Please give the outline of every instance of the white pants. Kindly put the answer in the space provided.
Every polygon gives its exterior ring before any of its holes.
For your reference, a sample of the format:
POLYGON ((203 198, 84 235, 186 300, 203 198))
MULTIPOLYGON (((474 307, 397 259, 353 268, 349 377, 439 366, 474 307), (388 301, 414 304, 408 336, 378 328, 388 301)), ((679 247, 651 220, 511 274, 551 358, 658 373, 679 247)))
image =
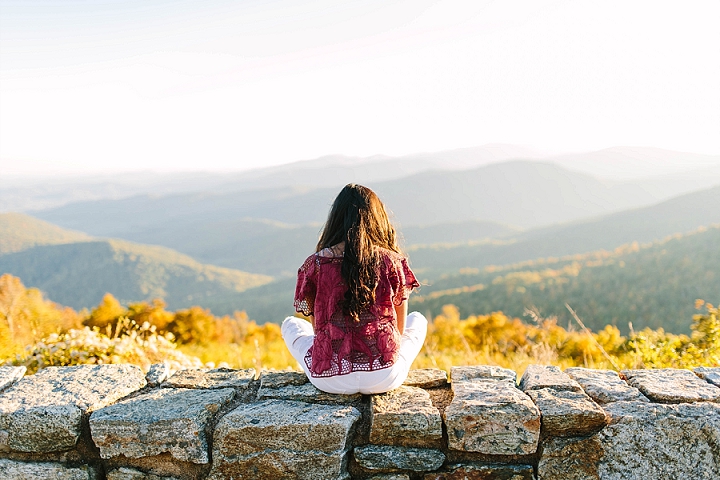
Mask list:
POLYGON ((422 347, 427 333, 427 320, 423 315, 417 312, 411 312, 406 319, 404 332, 402 335, 397 360, 391 367, 374 371, 358 371, 330 377, 313 377, 306 364, 304 359, 314 340, 314 331, 311 323, 296 317, 287 317, 281 327, 282 336, 290 352, 302 367, 312 384, 324 392, 336 394, 352 394, 356 393, 369 394, 382 393, 399 387, 406 379, 411 365, 422 347))

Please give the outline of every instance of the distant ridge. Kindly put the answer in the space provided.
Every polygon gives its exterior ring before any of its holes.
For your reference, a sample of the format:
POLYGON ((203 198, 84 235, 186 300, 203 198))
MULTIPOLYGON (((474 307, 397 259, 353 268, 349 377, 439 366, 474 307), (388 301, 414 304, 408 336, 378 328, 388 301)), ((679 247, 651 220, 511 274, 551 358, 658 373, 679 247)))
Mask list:
MULTIPOLYGON (((385 182, 368 182, 368 186, 376 190, 402 227, 412 225, 428 225, 469 221, 487 221, 527 228, 569 221, 654 203, 655 197, 631 185, 607 184, 587 175, 568 170, 554 164, 517 160, 491 164, 468 170, 445 171, 435 170, 385 182)), ((217 192, 162 196, 138 196, 124 199, 80 202, 53 209, 32 212, 35 216, 68 228, 80 230, 90 234, 125 238, 126 233, 171 224, 191 226, 201 223, 239 220, 246 218, 264 219, 297 225, 324 222, 330 205, 340 188, 310 188, 299 182, 293 187, 240 191, 229 193, 217 192)))
POLYGON ((629 185, 604 183, 591 176, 566 169, 551 163, 521 160, 511 160, 464 171, 436 171, 420 173, 400 180, 371 184, 403 225, 428 225, 439 223, 481 220, 516 225, 523 228, 528 228, 565 222, 654 203, 655 199, 646 192, 629 185))
POLYGON ((200 263, 185 255, 164 247, 141 245, 125 241, 93 239, 87 235, 75 233, 25 215, 5 214, 0 217, 0 245, 4 249, 0 255, 0 273, 9 273, 20 278, 27 286, 38 288, 59 303, 76 308, 87 308, 97 305, 107 291, 126 303, 162 297, 172 310, 199 304, 209 309, 223 305, 218 314, 228 313, 243 306, 237 302, 238 293, 268 283, 273 279, 269 276, 249 273, 200 263))
POLYGON ((613 147, 591 152, 578 153, 547 157, 546 160, 574 170, 583 172, 603 178, 612 178, 618 180, 628 180, 655 176, 674 175, 683 172, 703 169, 720 166, 720 155, 711 155, 674 151, 649 147, 624 146, 613 147))
POLYGON ((688 194, 651 206, 619 212, 586 220, 532 230, 512 236, 512 243, 505 244, 471 245, 448 247, 440 251, 436 248, 416 248, 410 253, 415 265, 436 275, 442 272, 455 271, 465 267, 480 268, 489 265, 502 265, 548 257, 556 257, 605 249, 611 250, 620 245, 634 241, 649 242, 678 233, 689 232, 699 227, 720 224, 720 186, 688 194))
POLYGON ((637 184, 653 193, 655 201, 720 183, 720 155, 704 155, 643 147, 615 147, 593 152, 585 152, 552 156, 519 146, 502 144, 488 144, 481 146, 434 152, 423 152, 401 156, 375 155, 367 157, 332 155, 241 172, 187 172, 159 173, 146 171, 59 178, 54 177, 20 178, 0 184, 0 211, 27 211, 54 208, 74 202, 125 198, 140 195, 157 195, 164 196, 195 192, 232 193, 237 191, 296 187, 312 188, 338 187, 347 183, 372 183, 394 180, 430 170, 472 169, 509 160, 525 160, 549 162, 571 170, 589 175, 637 184), (678 175, 682 172, 706 170, 709 174, 678 182, 668 175, 678 175))
POLYGON ((338 187, 351 182, 359 183, 378 182, 399 178, 432 169, 447 169, 472 168, 494 162, 517 158, 538 158, 539 154, 523 147, 500 144, 490 144, 482 146, 443 151, 412 154, 398 157, 379 155, 364 157, 341 155, 328 155, 318 158, 240 172, 184 172, 166 173, 140 172, 72 177, 61 179, 51 177, 25 178, 0 186, 0 211, 26 211, 54 208, 75 202, 119 199, 142 195, 158 195, 165 196, 196 192, 230 193, 239 191, 298 187, 309 188, 338 187))
POLYGON ((67 243, 89 241, 92 237, 84 233, 68 230, 31 216, 18 213, 5 213, 0 215, 0 255, 8 253, 18 252, 35 246, 61 244, 67 243))
POLYGON ((522 317, 526 308, 537 308, 543 317, 557 316, 559 325, 579 328, 565 306, 566 302, 572 306, 589 328, 597 332, 609 324, 617 326, 626 336, 633 327, 637 332, 646 327, 688 334, 696 300, 701 298, 715 305, 720 299, 720 225, 699 229, 684 235, 677 234, 658 241, 640 245, 636 242, 613 251, 602 251, 551 259, 541 259, 495 268, 470 269, 437 279, 410 299, 410 308, 437 315, 447 303, 458 307, 462 316, 490 313, 501 309, 507 315, 522 317))

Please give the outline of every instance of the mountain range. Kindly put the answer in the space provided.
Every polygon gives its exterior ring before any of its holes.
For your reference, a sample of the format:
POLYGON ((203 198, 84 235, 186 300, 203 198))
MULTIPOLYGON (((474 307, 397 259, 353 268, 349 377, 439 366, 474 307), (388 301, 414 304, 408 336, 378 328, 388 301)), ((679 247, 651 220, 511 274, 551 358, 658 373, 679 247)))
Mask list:
POLYGON ((512 145, 489 144, 483 146, 436 152, 419 153, 395 157, 380 155, 365 157, 330 155, 321 158, 238 172, 126 172, 68 177, 58 176, 6 177, 0 185, 0 212, 23 212, 57 207, 75 202, 125 198, 142 195, 162 196, 200 192, 229 193, 238 191, 294 187, 338 187, 350 182, 365 183, 389 181, 432 170, 470 170, 491 164, 514 160, 542 161, 613 183, 630 183, 652 193, 657 201, 720 183, 720 156, 671 151, 645 147, 615 147, 592 152, 557 155, 551 155, 512 145))
MULTIPOLYGON (((497 145, 395 158, 384 156, 362 158, 335 156, 237 174, 120 175, 65 183, 56 179, 44 186, 33 182, 0 187, 0 207, 14 205, 26 213, 0 214, 0 272, 19 276, 26 285, 40 288, 53 300, 77 308, 94 307, 108 291, 125 303, 162 297, 172 310, 198 304, 220 315, 240 308, 259 321, 278 321, 291 312, 296 268, 313 249, 329 207, 340 186, 351 181, 363 182, 377 191, 390 210, 414 269, 425 285, 410 306, 438 312, 443 301, 454 301, 468 315, 472 308, 502 309, 519 316, 528 302, 548 306, 554 316, 562 298, 603 303, 586 295, 596 285, 608 301, 623 305, 616 310, 591 309, 593 328, 606 324, 667 325, 679 331, 689 325, 687 298, 708 292, 693 279, 708 277, 694 265, 713 253, 718 237, 702 232, 677 238, 669 257, 663 257, 650 247, 666 237, 720 224, 720 157, 624 147, 574 156, 544 157, 524 149, 497 145), (616 302, 613 292, 628 292, 642 283, 624 272, 593 276, 587 272, 612 271, 586 268, 576 277, 559 275, 575 286, 570 290, 554 289, 550 304, 534 288, 545 283, 522 286, 529 295, 499 295, 506 284, 498 280, 495 288, 471 289, 492 281, 484 269, 511 268, 519 275, 534 275, 537 264, 549 265, 569 256, 594 255, 604 258, 617 247, 635 242, 643 253, 620 260, 640 272, 650 272, 659 288, 642 287, 642 301, 675 306, 658 311, 658 318, 631 315, 632 301, 616 302), (669 175, 635 176, 654 158, 669 175), (661 285, 688 285, 676 294, 661 285), (614 158, 624 169, 606 170, 614 158), (694 244, 698 254, 679 246, 694 244), (473 290, 447 296, 443 291, 473 290)), ((715 288, 712 278, 706 286, 715 288)))

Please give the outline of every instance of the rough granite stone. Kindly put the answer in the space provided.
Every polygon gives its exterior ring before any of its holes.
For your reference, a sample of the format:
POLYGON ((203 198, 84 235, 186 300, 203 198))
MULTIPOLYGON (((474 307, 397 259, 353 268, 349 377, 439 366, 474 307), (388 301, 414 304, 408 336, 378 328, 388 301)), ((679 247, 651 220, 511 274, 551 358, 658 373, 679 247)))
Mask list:
POLYGON ((454 397, 445 410, 443 415, 447 429, 449 448, 455 450, 478 452, 491 455, 521 455, 534 453, 537 449, 541 423, 539 410, 527 395, 515 387, 515 382, 511 376, 496 375, 497 380, 492 380, 487 377, 478 377, 472 381, 452 381, 454 397))
POLYGON ((583 392, 565 391, 559 391, 549 388, 527 391, 527 393, 538 407, 541 413, 541 431, 544 436, 580 436, 592 434, 603 428, 608 421, 605 412, 583 392))
POLYGON ((0 394, 0 431, 6 432, 7 440, 5 449, 21 452, 51 452, 67 450, 74 447, 82 430, 82 416, 86 413, 113 403, 119 399, 145 386, 144 374, 138 367, 131 365, 82 365, 69 367, 47 367, 34 375, 25 377, 0 394))
POLYGON ((132 468, 122 467, 109 471, 107 474, 107 480, 178 480, 174 477, 160 476, 144 472, 132 468))
POLYGON ((441 467, 445 460, 445 456, 441 451, 433 449, 390 446, 368 445, 354 448, 354 457, 358 464, 363 468, 370 471, 383 471, 406 470, 418 472, 422 472, 435 470, 441 467))
POLYGON ((246 478, 267 479, 273 478, 317 480, 347 478, 346 464, 347 460, 348 440, 355 424, 361 416, 360 412, 352 406, 331 405, 316 405, 295 401, 269 400, 257 403, 241 405, 223 417, 215 428, 213 447, 213 465, 209 478, 215 480, 234 478, 246 478))
POLYGON ((694 369, 694 372, 697 376, 711 384, 720 387, 720 367, 715 367, 711 368, 705 367, 698 367, 694 369))
POLYGON ((99 410, 93 413, 90 418, 90 427, 93 440, 99 449, 101 457, 106 459, 120 455, 132 458, 137 458, 161 454, 167 452, 175 459, 201 464, 209 463, 208 448, 205 430, 214 415, 225 404, 233 399, 236 392, 232 389, 195 390, 189 389, 167 389, 163 388, 152 391, 99 410))
POLYGON ((362 394, 357 394, 347 395, 331 394, 323 392, 310 383, 300 385, 289 385, 277 388, 260 388, 257 395, 259 400, 277 399, 298 401, 310 403, 328 403, 345 405, 359 403, 362 399, 362 394))
POLYGON ((9 436, 8 432, 4 430, 0 430, 0 453, 4 453, 12 451, 11 450, 9 444, 9 436))
POLYGON ((683 403, 708 401, 715 402, 720 402, 720 389, 702 380, 688 370, 667 368, 654 370, 625 370, 620 373, 627 379, 628 384, 637 388, 646 396, 656 403, 683 403))
POLYGON ((620 401, 636 401, 649 402, 649 400, 636 388, 629 385, 619 377, 617 372, 610 370, 597 370, 578 367, 573 367, 565 370, 565 373, 579 383, 587 395, 591 397, 594 401, 600 404, 605 404, 620 401))
POLYGON ((610 424, 597 434, 603 449, 603 456, 599 461, 598 472, 601 479, 620 479, 631 478, 640 480, 653 479, 711 479, 720 478, 720 405, 707 402, 689 404, 669 405, 635 402, 615 402, 604 407, 610 416, 610 424))
POLYGON ((448 379, 447 372, 443 370, 431 368, 425 369, 416 369, 410 370, 408 375, 403 384, 407 386, 412 386, 426 389, 429 388, 441 387, 448 384, 448 379))
POLYGON ((551 388, 557 391, 568 391, 581 392, 582 388, 578 383, 555 366, 535 365, 529 365, 520 380, 519 388, 525 392, 547 388, 551 388))
MULTIPOLYGON (((603 447, 597 435, 588 437, 576 438, 548 438, 542 442, 542 451, 538 466, 538 480, 587 480, 592 479, 599 480, 598 471, 598 464, 603 455, 603 447)), ((612 478, 624 479, 643 478, 642 472, 634 472, 627 470, 627 476, 613 477, 612 478)))
POLYGON ((262 371, 260 378, 260 384, 261 388, 277 388, 292 385, 297 386, 307 384, 309 380, 304 372, 284 371, 262 371))
POLYGON ((70 467, 62 464, 53 462, 41 463, 28 463, 6 459, 0 459, 0 479, 7 480, 38 480, 42 479, 65 480, 94 480, 99 477, 94 468, 89 466, 70 467))
POLYGON ((400 473, 391 473, 389 474, 380 474, 371 476, 366 480, 410 480, 409 475, 400 473))
POLYGON ((611 419, 609 425, 593 436, 580 438, 552 438, 544 442, 538 468, 538 480, 562 479, 572 480, 589 479, 617 480, 678 479, 711 479, 720 478, 720 405, 708 402, 688 404, 656 404, 644 402, 614 402, 604 406, 611 419))
POLYGON ((163 363, 152 364, 148 371, 145 378, 146 378, 147 386, 152 387, 157 387, 168 378, 169 374, 169 368, 167 364, 163 363))
POLYGON ((0 366, 0 392, 1 392, 19 380, 23 377, 26 371, 26 366, 0 366))
POLYGON ((243 389, 248 387, 255 377, 255 369, 236 370, 225 368, 219 368, 210 370, 196 369, 187 369, 178 371, 162 384, 163 387, 174 388, 207 389, 234 388, 239 389, 243 389))
POLYGON ((429 394, 422 388, 402 386, 387 393, 371 396, 372 407, 371 412, 370 442, 376 444, 415 446, 435 446, 442 439, 442 422, 439 410, 433 405, 429 394))
POLYGON ((532 465, 485 464, 472 464, 470 465, 462 465, 453 467, 449 467, 447 472, 437 472, 426 474, 422 480, 534 480, 534 474, 532 465))
POLYGON ((480 380, 503 381, 511 382, 515 386, 517 375, 515 371, 501 367, 486 365, 479 365, 477 366, 460 366, 451 368, 451 382, 472 381, 480 380))

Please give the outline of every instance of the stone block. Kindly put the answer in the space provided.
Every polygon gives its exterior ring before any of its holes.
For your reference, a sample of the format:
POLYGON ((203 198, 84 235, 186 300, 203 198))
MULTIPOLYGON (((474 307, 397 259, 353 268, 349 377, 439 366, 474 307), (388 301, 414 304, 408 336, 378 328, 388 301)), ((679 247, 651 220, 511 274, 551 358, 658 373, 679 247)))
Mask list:
POLYGON ((368 445, 354 448, 354 457, 358 464, 363 468, 370 471, 381 471, 408 470, 416 472, 424 472, 436 470, 441 467, 445 460, 445 456, 441 451, 433 449, 392 446, 368 445))
POLYGON ((63 464, 54 462, 32 463, 28 463, 7 459, 0 459, 0 478, 4 480, 31 480, 42 479, 65 480, 93 480, 100 478, 95 469, 89 466, 70 467, 63 464))
POLYGON ((605 412, 583 392, 565 391, 559 391, 547 388, 537 390, 531 390, 527 392, 539 409, 541 414, 541 431, 544 436, 582 436, 592 434, 606 426, 607 420, 605 412))
POLYGON ((605 404, 620 401, 637 401, 648 402, 649 400, 636 388, 629 385, 619 377, 617 372, 610 370, 598 370, 575 367, 565 369, 565 373, 579 383, 587 395, 591 397, 594 401, 600 404, 605 404))
POLYGON ((541 454, 538 465, 538 480, 626 479, 631 480, 660 479, 709 479, 720 478, 720 405, 708 402, 676 405, 656 404, 645 402, 612 402, 604 406, 610 418, 609 425, 592 436, 579 438, 550 438, 543 441, 541 454))
POLYGON ((604 406, 610 417, 610 424, 596 435, 602 447, 602 456, 598 462, 598 477, 604 479, 711 479, 720 478, 720 404, 705 402, 686 404, 659 404, 635 402, 616 402, 604 406))
POLYGON ((716 386, 720 387, 720 367, 715 367, 711 368, 705 367, 698 367, 693 370, 696 375, 707 382, 716 386))
POLYGON ((479 365, 477 366, 460 366, 451 368, 451 381, 454 383, 464 381, 476 381, 480 380, 499 381, 511 382, 515 386, 517 375, 515 371, 501 367, 486 365, 479 365))
POLYGON ((449 467, 447 472, 435 472, 427 474, 423 477, 423 480, 534 480, 534 473, 532 465, 485 464, 470 464, 468 465, 461 465, 453 467, 449 467))
POLYGON ((0 436, 7 438, 5 449, 20 452, 51 452, 67 450, 74 447, 81 433, 83 415, 94 410, 111 404, 146 385, 144 374, 138 367, 130 365, 82 365, 69 367, 48 367, 31 376, 26 376, 0 394, 0 436))
POLYGON ((426 389, 429 388, 441 387, 448 384, 448 379, 447 372, 443 370, 431 368, 425 369, 416 369, 410 370, 408 376, 403 384, 403 385, 417 387, 426 389))
POLYGON ((297 386, 307 384, 309 380, 304 372, 286 371, 268 371, 264 370, 261 374, 260 379, 260 388, 278 388, 292 385, 297 386))
POLYGON ((107 480, 177 480, 176 477, 161 476, 141 471, 133 468, 122 467, 111 470, 107 474, 107 480))
POLYGON ((23 377, 26 371, 26 366, 0 366, 0 392, 1 392, 19 380, 23 377))
POLYGON ((394 390, 383 394, 371 396, 371 413, 370 442, 377 444, 414 446, 432 446, 439 443, 442 437, 442 422, 439 410, 433 405, 429 394, 421 388, 402 386, 394 390))
POLYGON ((359 403, 362 399, 362 395, 358 393, 349 395, 329 394, 318 389, 310 383, 306 383, 301 385, 288 385, 277 388, 260 388, 257 395, 259 400, 263 400, 276 399, 298 401, 309 403, 324 403, 346 405, 359 403))
POLYGON ((668 368, 653 370, 625 370, 621 372, 631 386, 638 388, 643 394, 654 402, 663 403, 684 403, 710 401, 715 402, 720 402, 720 388, 709 384, 699 378, 689 370, 668 368))
MULTIPOLYGON (((543 441, 541 456, 538 465, 538 480, 583 480, 600 479, 598 472, 598 466, 603 454, 603 446, 597 435, 579 438, 549 438, 543 441)), ((627 476, 609 477, 607 478, 627 479, 642 478, 642 472, 634 472, 627 470, 627 476), (637 473, 638 477, 632 476, 637 473)))
POLYGON ((262 479, 277 478, 317 480, 347 478, 346 465, 347 461, 348 439, 357 421, 361 416, 360 412, 352 406, 333 405, 317 405, 293 401, 269 400, 257 403, 241 405, 223 417, 215 428, 213 446, 213 465, 209 478, 214 480, 234 478, 251 478, 262 479))
POLYGON ((169 368, 167 364, 163 363, 152 364, 148 371, 145 378, 146 378, 147 386, 152 387, 157 387, 168 378, 169 374, 169 368))
POLYGON ((401 473, 392 473, 388 474, 380 474, 371 476, 366 479, 368 480, 410 480, 409 475, 401 473))
POLYGON ((581 392, 582 388, 578 383, 555 366, 535 365, 529 365, 520 380, 519 388, 525 392, 547 388, 551 388, 557 391, 568 391, 581 392))
POLYGON ((450 449, 494 455, 520 455, 533 454, 537 449, 541 423, 539 410, 528 396, 515 387, 515 383, 511 376, 494 376, 499 380, 490 380, 486 377, 480 377, 472 381, 452 381, 454 397, 443 413, 448 435, 448 445, 450 449))
POLYGON ((255 377, 255 369, 236 370, 225 368, 219 368, 210 370, 198 369, 187 369, 178 371, 162 384, 163 387, 174 388, 207 389, 233 388, 238 389, 246 389, 255 377))
POLYGON ((131 458, 138 458, 168 453, 175 459, 204 465, 209 462, 208 447, 205 431, 215 414, 224 405, 233 399, 236 392, 232 389, 195 390, 189 389, 171 389, 161 388, 120 402, 94 412, 90 418, 90 427, 93 440, 99 449, 102 458, 111 458, 120 455, 131 458))

